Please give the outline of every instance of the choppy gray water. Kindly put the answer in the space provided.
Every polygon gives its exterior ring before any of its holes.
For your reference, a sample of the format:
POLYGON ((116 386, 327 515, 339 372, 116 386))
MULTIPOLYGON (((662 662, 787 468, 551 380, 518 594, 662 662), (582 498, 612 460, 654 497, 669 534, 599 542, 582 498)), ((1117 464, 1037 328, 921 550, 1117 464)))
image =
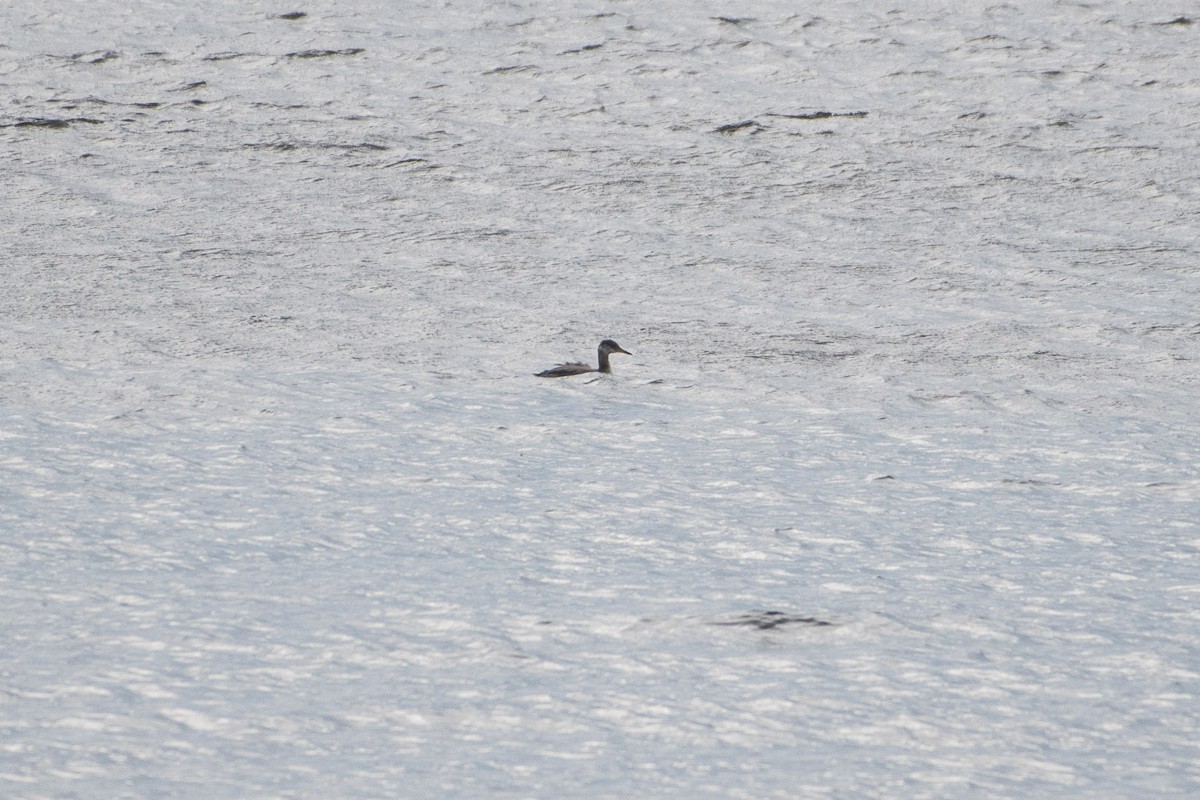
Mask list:
POLYGON ((1200 788, 1200 597, 1199 232, 1200 22, 1168 3, 883 4, 544 2, 134 3, 13 1, 0 9, 3 272, 0 277, 0 794, 14 798, 704 797, 967 798, 1194 797, 1200 788), (531 374, 567 358, 589 359, 607 335, 631 350, 603 379, 538 380, 531 374))

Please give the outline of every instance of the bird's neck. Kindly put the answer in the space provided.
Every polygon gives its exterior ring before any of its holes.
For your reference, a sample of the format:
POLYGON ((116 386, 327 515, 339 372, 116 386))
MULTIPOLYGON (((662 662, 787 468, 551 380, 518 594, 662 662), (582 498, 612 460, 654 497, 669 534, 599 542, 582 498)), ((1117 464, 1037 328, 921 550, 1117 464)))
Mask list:
POLYGON ((599 367, 598 371, 602 373, 611 373, 611 369, 609 361, 609 353, 603 350, 598 350, 599 363, 599 367))

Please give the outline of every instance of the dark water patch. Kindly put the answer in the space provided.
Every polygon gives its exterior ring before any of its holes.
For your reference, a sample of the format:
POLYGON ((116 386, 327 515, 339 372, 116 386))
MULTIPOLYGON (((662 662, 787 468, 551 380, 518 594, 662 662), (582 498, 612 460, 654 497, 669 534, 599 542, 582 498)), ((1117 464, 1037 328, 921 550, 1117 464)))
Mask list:
POLYGON ((834 625, 833 623, 810 616, 804 616, 789 614, 779 611, 771 611, 755 610, 738 616, 731 620, 712 622, 707 624, 716 626, 739 627, 748 627, 760 630, 772 630, 786 626, 822 627, 834 625))
POLYGON ((430 163, 427 159, 416 157, 408 157, 381 165, 386 168, 397 167, 404 167, 430 169, 438 169, 438 166, 430 163))
POLYGON ((583 46, 562 51, 561 55, 579 54, 585 52, 592 51, 600 49, 604 46, 603 43, 597 43, 595 44, 583 45, 583 46))
POLYGON ((801 120, 824 120, 834 118, 864 118, 870 113, 866 111, 859 111, 837 112, 825 110, 819 110, 810 112, 784 113, 770 112, 763 115, 768 116, 786 119, 801 120))
POLYGON ((225 51, 223 52, 209 54, 203 57, 202 60, 215 62, 233 60, 245 58, 252 58, 259 57, 259 54, 241 52, 225 51))
POLYGON ((733 135, 741 133, 756 134, 767 129, 756 121, 751 119, 721 125, 714 129, 714 132, 723 135, 733 135))
POLYGON ((311 49, 287 53, 284 57, 295 59, 308 59, 325 58, 357 55, 365 52, 365 48, 345 48, 341 49, 311 49))
POLYGON ((83 98, 49 98, 46 102, 50 105, 54 105, 67 110, 72 110, 84 105, 111 105, 110 101, 94 97, 85 97, 83 98))
POLYGON ((285 152, 299 149, 302 146, 292 142, 276 142, 274 143, 245 143, 242 147, 249 150, 271 150, 285 152))
POLYGON ((348 153, 363 152, 386 152, 390 150, 389 146, 367 142, 353 143, 321 142, 315 142, 302 145, 301 146, 317 150, 335 151, 348 153))
POLYGON ((1180 16, 1169 21, 1153 23, 1156 26, 1164 27, 1167 26, 1189 26, 1193 24, 1194 20, 1185 16, 1180 16))
POLYGON ((96 97, 87 97, 83 98, 50 98, 46 102, 64 110, 74 110, 84 106, 111 106, 150 109, 157 108, 164 104, 158 101, 146 101, 124 102, 114 101, 96 97))
POLYGON ((306 18, 307 17, 307 13, 303 11, 290 11, 292 12, 287 12, 276 15, 277 20, 278 19, 289 21, 294 21, 306 18))
POLYGON ((1026 487, 1057 487, 1065 485, 1062 482, 1037 479, 1028 479, 1006 478, 999 481, 1002 485, 1026 487))
POLYGON ((76 124, 103 124, 102 120, 84 117, 75 117, 73 118, 28 118, 9 123, 0 123, 0 128, 8 127, 17 128, 31 128, 64 129, 76 124))
POLYGON ((326 149, 330 149, 346 151, 362 151, 385 152, 390 150, 389 146, 366 142, 361 143, 343 144, 339 143, 327 144, 322 144, 317 146, 326 149))
POLYGON ((73 54, 68 59, 77 63, 92 64, 100 64, 117 59, 121 56, 117 51, 109 50, 99 50, 73 54))
POLYGON ((389 146, 367 142, 353 143, 310 142, 280 141, 279 142, 247 143, 242 145, 243 149, 252 150, 269 150, 283 152, 294 151, 303 149, 314 150, 330 150, 346 152, 385 152, 390 150, 389 146))
POLYGON ((532 64, 517 65, 497 67, 482 73, 484 75, 489 75, 528 72, 537 70, 537 66, 532 64))

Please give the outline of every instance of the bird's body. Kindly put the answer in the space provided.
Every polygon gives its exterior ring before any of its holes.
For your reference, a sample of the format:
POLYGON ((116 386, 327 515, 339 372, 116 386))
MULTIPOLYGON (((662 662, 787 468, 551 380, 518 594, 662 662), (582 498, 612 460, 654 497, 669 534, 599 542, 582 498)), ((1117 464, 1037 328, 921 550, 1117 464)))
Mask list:
POLYGON ((631 354, 622 348, 614 341, 609 338, 601 342, 598 348, 598 368, 594 368, 589 365, 578 362, 565 363, 547 370, 537 373, 537 377, 563 377, 589 373, 611 373, 611 367, 609 361, 610 354, 615 353, 631 354))
POLYGON ((537 377, 563 377, 599 371, 595 367, 579 362, 572 362, 570 363, 565 363, 538 373, 537 377))

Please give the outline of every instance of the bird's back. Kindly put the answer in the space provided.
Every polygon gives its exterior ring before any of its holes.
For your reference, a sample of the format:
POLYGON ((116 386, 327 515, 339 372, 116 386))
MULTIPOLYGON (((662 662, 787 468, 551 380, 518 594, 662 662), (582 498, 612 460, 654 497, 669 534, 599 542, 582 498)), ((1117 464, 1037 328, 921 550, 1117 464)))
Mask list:
POLYGON ((598 371, 596 369, 586 364, 577 362, 572 363, 565 363, 543 371, 536 374, 537 377, 563 377, 598 371))

